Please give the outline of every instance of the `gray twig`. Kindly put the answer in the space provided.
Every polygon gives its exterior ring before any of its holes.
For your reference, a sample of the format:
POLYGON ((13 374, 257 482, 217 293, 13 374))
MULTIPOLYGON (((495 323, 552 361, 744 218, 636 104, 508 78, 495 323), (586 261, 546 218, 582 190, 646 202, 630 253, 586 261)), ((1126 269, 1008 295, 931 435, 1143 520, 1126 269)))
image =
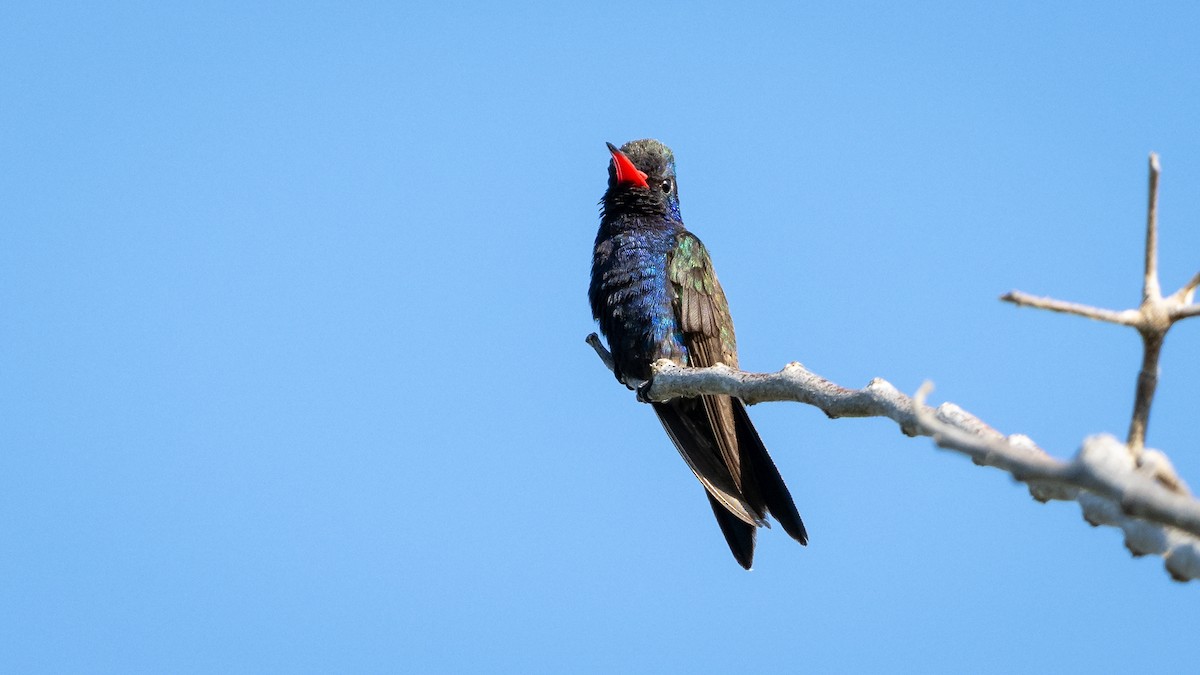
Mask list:
POLYGON ((1195 291, 1200 284, 1200 272, 1171 296, 1163 297, 1159 280, 1157 259, 1158 241, 1158 190, 1160 166, 1157 154, 1151 153, 1149 157, 1149 192, 1147 212, 1142 301, 1138 308, 1119 311, 1104 309, 1043 297, 1037 297, 1015 290, 1001 296, 1001 300, 1024 306, 1077 315, 1101 321, 1132 327, 1138 331, 1143 341, 1143 357, 1137 380, 1134 405, 1126 441, 1130 453, 1139 461, 1144 449, 1149 417, 1158 380, 1158 362, 1167 332, 1176 322, 1200 314, 1200 305, 1194 304, 1195 291))

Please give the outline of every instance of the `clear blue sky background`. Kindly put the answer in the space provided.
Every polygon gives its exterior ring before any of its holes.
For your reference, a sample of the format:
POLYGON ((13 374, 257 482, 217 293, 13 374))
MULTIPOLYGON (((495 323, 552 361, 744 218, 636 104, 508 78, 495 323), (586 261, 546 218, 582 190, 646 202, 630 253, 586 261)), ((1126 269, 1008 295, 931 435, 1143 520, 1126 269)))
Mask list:
MULTIPOLYGON (((818 5, 554 3, 517 5, 102 3, 7 5, 0 13, 0 664, 3 672, 790 672, 1178 671, 1194 663, 1200 587, 1169 582, 1159 559, 1131 560, 1116 530, 1088 528, 1074 504, 1038 504, 1006 478, 876 420, 828 420, 812 407, 767 403, 751 410, 808 523, 812 542, 803 549, 777 531, 763 532, 753 573, 733 563, 698 486, 648 410, 614 382, 582 339, 594 329, 584 295, 608 156, 603 143, 657 136, 677 152, 684 219, 709 245, 735 313, 744 368, 771 371, 794 359, 846 386, 882 376, 907 392, 932 379, 937 400, 953 400, 1006 432, 1023 432, 1064 457, 1089 433, 1125 432, 1141 345, 1132 331, 1004 305, 996 297, 1011 288, 1122 309, 1138 303, 1148 151, 1162 153, 1162 283, 1171 292, 1200 268, 1200 14, 1194 4, 1039 3, 818 5)), ((1200 484, 1200 446, 1196 434, 1200 323, 1180 325, 1168 340, 1149 442, 1171 453, 1185 478, 1200 484)))

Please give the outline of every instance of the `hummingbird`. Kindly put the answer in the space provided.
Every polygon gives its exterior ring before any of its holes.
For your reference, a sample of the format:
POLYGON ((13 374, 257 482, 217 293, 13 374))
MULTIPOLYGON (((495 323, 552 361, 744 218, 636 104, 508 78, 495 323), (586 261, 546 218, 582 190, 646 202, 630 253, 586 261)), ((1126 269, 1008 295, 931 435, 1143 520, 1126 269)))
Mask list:
MULTIPOLYGON (((633 140, 619 149, 609 143, 608 187, 601 201, 601 220, 594 246, 589 294, 592 313, 608 343, 617 379, 626 384, 629 377, 648 382, 653 378, 652 363, 663 358, 682 366, 703 367, 720 363, 737 369, 738 359, 734 329, 726 297, 718 281, 707 248, 682 223, 674 157, 669 147, 654 139, 633 140)), ((728 396, 707 395, 650 403, 669 437, 704 489, 714 515, 735 559, 745 570, 752 567, 757 528, 767 526, 769 513, 795 541, 807 545, 807 532, 788 489, 752 423, 741 399, 728 396)))

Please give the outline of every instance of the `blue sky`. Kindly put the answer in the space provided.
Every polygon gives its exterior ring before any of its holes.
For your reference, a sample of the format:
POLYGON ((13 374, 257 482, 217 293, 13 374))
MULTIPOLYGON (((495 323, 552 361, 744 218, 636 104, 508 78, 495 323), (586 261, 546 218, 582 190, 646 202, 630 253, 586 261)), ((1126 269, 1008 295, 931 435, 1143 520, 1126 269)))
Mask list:
MULTIPOLYGON (((1171 292, 1200 268, 1200 11, 1187 2, 1141 6, 1093 3, 775 5, 677 4, 202 4, 27 4, 0 9, 0 507, 0 670, 8 672, 793 672, 978 672, 1183 670, 1200 617, 1197 586, 1169 582, 1158 559, 1131 560, 1116 531, 1088 528, 1074 504, 1037 504, 1008 479, 876 420, 832 420, 802 405, 762 404, 751 411, 809 526, 809 547, 763 531, 753 573, 743 572, 728 554, 702 493, 650 412, 614 382, 582 339, 593 329, 585 292, 610 142, 657 136, 676 152, 684 219, 707 243, 734 311, 743 368, 773 371, 792 359, 848 387, 882 376, 909 393, 930 378, 937 391, 1005 432, 1023 432, 1065 457, 1091 432, 1125 433, 1141 346, 1130 330, 1003 305, 996 297, 1012 288, 1119 309, 1138 303, 1148 151, 1162 153, 1162 278, 1171 292)), ((1148 443, 1169 452, 1185 479, 1200 484, 1200 447, 1195 432, 1200 322, 1179 325, 1167 341, 1148 443)))

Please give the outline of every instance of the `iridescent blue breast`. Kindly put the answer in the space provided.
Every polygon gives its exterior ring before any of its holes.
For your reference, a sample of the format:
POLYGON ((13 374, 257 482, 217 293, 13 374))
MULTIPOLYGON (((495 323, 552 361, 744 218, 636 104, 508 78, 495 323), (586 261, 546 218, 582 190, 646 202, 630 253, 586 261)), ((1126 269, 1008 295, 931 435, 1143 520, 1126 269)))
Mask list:
POLYGON ((598 239, 593 263, 592 294, 593 311, 609 341, 610 348, 622 372, 645 380, 650 374, 650 364, 664 357, 684 364, 688 358, 674 308, 674 291, 667 275, 667 258, 675 245, 678 228, 669 222, 665 226, 628 228, 598 239))

